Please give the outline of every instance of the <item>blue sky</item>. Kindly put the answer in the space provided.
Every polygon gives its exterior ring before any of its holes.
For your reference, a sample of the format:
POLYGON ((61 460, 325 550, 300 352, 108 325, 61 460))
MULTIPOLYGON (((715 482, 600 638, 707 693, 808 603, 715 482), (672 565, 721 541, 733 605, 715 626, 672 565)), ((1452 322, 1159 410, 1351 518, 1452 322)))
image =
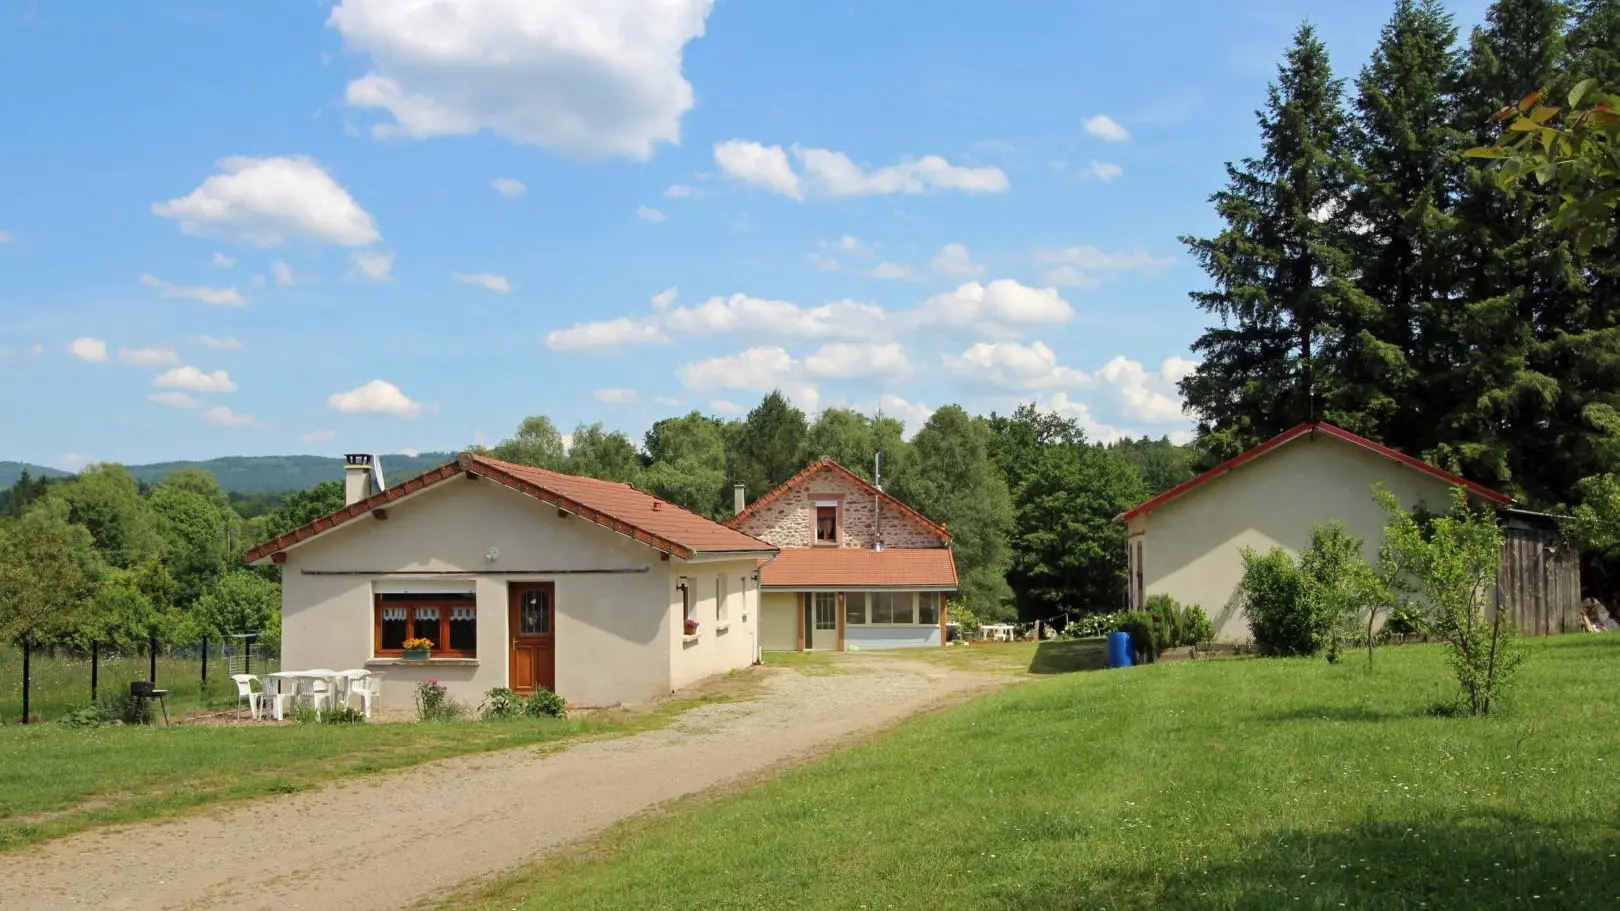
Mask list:
MULTIPOLYGON (((725 415, 779 386, 808 411, 844 405, 901 416, 915 430, 931 409, 954 401, 981 413, 1030 400, 1081 419, 1096 435, 1186 433, 1174 387, 1204 321, 1185 296, 1204 281, 1175 238, 1217 229, 1206 199, 1223 182, 1222 162, 1254 152, 1253 112, 1294 27, 1307 16, 1319 26, 1342 76, 1359 69, 1389 11, 1388 4, 1327 2, 859 3, 834 0, 493 0, 51 3, 0 0, 0 123, 0 457, 60 466, 242 454, 448 449, 502 438, 527 414, 547 414, 562 427, 598 420, 638 437, 657 418, 694 409, 725 415)), ((1465 29, 1483 14, 1483 0, 1452 5, 1465 29)))

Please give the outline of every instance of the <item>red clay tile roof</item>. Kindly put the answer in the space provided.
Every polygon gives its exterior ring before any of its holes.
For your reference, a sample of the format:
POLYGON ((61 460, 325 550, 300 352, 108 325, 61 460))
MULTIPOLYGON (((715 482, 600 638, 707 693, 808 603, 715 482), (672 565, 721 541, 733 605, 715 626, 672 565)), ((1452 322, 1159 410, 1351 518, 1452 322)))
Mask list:
POLYGON ((574 476, 464 453, 454 462, 430 471, 250 549, 242 556, 245 563, 256 562, 444 480, 463 475, 486 478, 675 556, 687 559, 699 553, 745 552, 771 553, 776 547, 622 483, 574 476))
POLYGON ((947 543, 953 540, 950 532, 942 526, 937 524, 831 459, 824 458, 812 464, 750 504, 742 511, 724 523, 735 528, 762 507, 780 497, 790 490, 803 483, 820 470, 829 469, 840 473, 869 493, 880 495, 891 506, 919 522, 947 543))
POLYGON ((1476 495, 1499 506, 1509 505, 1514 502, 1510 497, 1428 464, 1420 460, 1328 423, 1319 421, 1301 424, 1119 515, 1114 521, 1124 522, 1151 511, 1232 470, 1296 439, 1318 433, 1349 443, 1390 459, 1403 466, 1428 474, 1454 486, 1461 486, 1476 495))
POLYGON ((890 548, 880 551, 861 548, 829 547, 786 548, 761 567, 760 584, 766 587, 824 587, 828 586, 871 587, 907 587, 956 588, 958 581, 952 550, 948 548, 890 548))

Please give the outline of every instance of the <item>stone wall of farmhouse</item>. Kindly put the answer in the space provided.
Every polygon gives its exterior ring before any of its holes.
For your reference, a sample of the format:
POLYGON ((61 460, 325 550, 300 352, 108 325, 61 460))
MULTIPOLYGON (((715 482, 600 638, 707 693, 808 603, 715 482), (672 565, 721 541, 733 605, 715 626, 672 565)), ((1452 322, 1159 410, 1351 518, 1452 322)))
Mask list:
MULTIPOLYGON (((867 548, 873 546, 876 512, 873 494, 840 473, 830 469, 817 472, 763 507, 745 521, 740 530, 779 547, 809 547, 813 545, 814 512, 812 502, 818 499, 838 499, 841 504, 841 546, 867 548)), ((942 547, 941 538, 890 503, 885 503, 882 514, 882 536, 885 547, 904 548, 942 547)))

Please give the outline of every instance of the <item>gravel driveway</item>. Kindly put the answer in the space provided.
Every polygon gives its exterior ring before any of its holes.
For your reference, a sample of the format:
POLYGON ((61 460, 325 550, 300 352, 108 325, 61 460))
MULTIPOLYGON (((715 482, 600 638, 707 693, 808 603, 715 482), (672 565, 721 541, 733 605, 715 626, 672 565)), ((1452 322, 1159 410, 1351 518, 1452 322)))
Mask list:
POLYGON ((335 783, 310 791, 227 806, 164 822, 97 829, 7 856, 0 909, 85 907, 113 909, 214 908, 271 909, 395 909, 480 876, 502 872, 658 804, 810 758, 843 741, 897 721, 938 703, 1009 682, 1006 676, 964 672, 902 659, 865 657, 841 663, 833 674, 764 668, 766 694, 751 701, 707 706, 687 712, 665 729, 543 753, 525 748, 441 761, 397 772, 335 783))

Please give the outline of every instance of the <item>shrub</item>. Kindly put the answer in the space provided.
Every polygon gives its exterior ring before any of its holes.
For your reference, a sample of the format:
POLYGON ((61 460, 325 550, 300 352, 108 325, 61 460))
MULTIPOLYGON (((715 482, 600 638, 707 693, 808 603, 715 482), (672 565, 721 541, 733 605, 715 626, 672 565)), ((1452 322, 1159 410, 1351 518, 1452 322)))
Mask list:
POLYGON ((1199 644, 1212 642, 1215 637, 1215 630, 1212 622, 1202 607, 1197 605, 1187 605, 1182 608, 1183 612, 1182 631, 1184 641, 1179 644, 1195 646, 1199 644))
POLYGON ((1162 649, 1162 632, 1156 628, 1151 614, 1141 611, 1124 612, 1119 631, 1130 634, 1134 660, 1138 663, 1153 663, 1162 649))
POLYGON ((138 701, 125 688, 114 692, 100 700, 98 705, 103 723, 119 722, 125 724, 137 724, 142 722, 141 713, 138 701))
POLYGON ((104 721, 102 709, 94 704, 70 711, 62 717, 58 719, 58 723, 71 728, 83 729, 99 727, 104 721))
POLYGON ((545 688, 537 688, 525 701, 523 706, 524 714, 530 717, 547 717, 562 718, 566 717, 566 703, 564 699, 555 693, 545 688))
POLYGON ((365 717, 362 711, 351 706, 343 705, 334 707, 322 713, 320 720, 322 724, 358 724, 365 722, 365 717))
POLYGON ((1403 605, 1392 608, 1384 629, 1391 635, 1418 635, 1427 632, 1427 624, 1421 612, 1412 606, 1403 605))
POLYGON ((1125 612, 1118 611, 1103 613, 1083 614, 1070 621, 1063 631, 1062 638, 1073 639, 1094 638, 1103 636, 1119 629, 1125 612))
POLYGON ((311 704, 304 702, 297 702, 292 707, 291 718, 295 723, 303 725, 319 723, 320 719, 316 710, 311 704))
POLYGON ((525 700, 509 688, 499 687, 488 691, 479 707, 479 714, 485 720, 502 720, 523 716, 525 709, 525 700))
POLYGON ((420 721, 450 721, 460 717, 464 711, 462 706, 449 698, 447 689, 434 678, 429 678, 416 685, 415 700, 420 721))
POLYGON ((1241 607, 1248 620, 1256 644, 1263 653, 1276 655, 1311 654, 1316 648, 1304 595, 1304 578, 1294 560, 1283 548, 1277 547, 1262 555, 1250 548, 1240 551, 1244 570, 1240 589, 1241 607))
POLYGON ((1391 584, 1418 597, 1425 611, 1428 630, 1448 644, 1452 668, 1469 711, 1475 715, 1488 715, 1511 684, 1524 656, 1502 610, 1489 619, 1486 614, 1487 596, 1496 582, 1503 536, 1493 513, 1472 508, 1463 488, 1453 488, 1450 514, 1433 518, 1426 527, 1401 507, 1397 498, 1386 489, 1375 489, 1374 496, 1389 516, 1384 551, 1401 570, 1391 584))

